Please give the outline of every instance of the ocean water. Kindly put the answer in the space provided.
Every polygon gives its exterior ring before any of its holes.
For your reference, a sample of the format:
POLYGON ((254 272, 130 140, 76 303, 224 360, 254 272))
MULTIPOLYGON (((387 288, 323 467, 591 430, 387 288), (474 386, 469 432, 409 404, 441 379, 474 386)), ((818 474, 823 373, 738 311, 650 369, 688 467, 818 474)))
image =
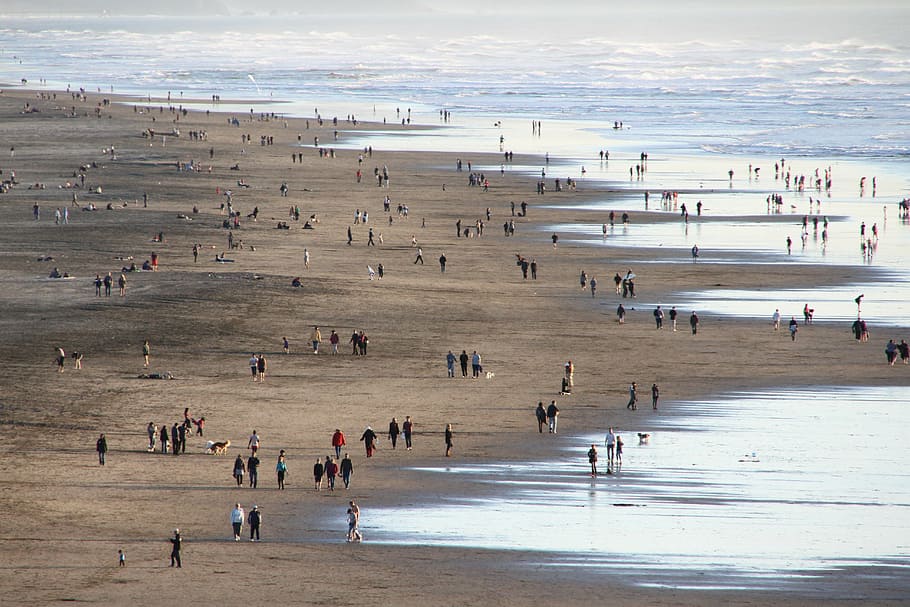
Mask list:
MULTIPOLYGON (((364 523, 370 541, 537 551, 542 562, 555 566, 581 566, 619 575, 637 584, 695 588, 764 588, 790 591, 827 592, 812 581, 820 571, 880 564, 882 577, 910 565, 910 475, 902 464, 910 454, 901 430, 910 420, 910 387, 815 387, 728 394, 704 401, 673 403, 673 416, 663 417, 643 408, 636 426, 615 429, 625 442, 623 465, 608 476, 604 437, 610 419, 596 435, 558 438, 566 447, 564 457, 552 461, 455 465, 415 470, 412 474, 453 476, 475 483, 478 499, 442 495, 436 505, 371 510, 364 523), (591 480, 585 452, 593 442, 599 446, 601 477, 591 480), (651 434, 647 442, 640 442, 638 432, 651 434)), ((558 440, 544 434, 539 440, 558 440)))

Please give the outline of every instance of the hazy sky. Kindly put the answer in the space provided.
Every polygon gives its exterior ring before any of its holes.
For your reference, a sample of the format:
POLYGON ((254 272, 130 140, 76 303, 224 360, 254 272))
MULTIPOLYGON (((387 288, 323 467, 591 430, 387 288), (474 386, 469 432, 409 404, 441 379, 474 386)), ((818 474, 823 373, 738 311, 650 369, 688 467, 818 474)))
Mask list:
MULTIPOLYGON (((360 31, 381 34, 482 35, 505 40, 542 38, 552 42, 564 38, 595 37, 621 40, 766 39, 793 41, 828 41, 855 38, 873 42, 902 40, 901 28, 910 22, 910 0, 764 0, 749 3, 732 0, 649 0, 640 3, 613 0, 345 0, 336 11, 327 11, 325 1, 295 0, 117 0, 1 0, 0 14, 31 15, 136 15, 207 16, 294 15, 297 21, 281 23, 284 29, 305 27, 325 31, 360 31)), ((258 24, 264 28, 275 24, 258 24)))

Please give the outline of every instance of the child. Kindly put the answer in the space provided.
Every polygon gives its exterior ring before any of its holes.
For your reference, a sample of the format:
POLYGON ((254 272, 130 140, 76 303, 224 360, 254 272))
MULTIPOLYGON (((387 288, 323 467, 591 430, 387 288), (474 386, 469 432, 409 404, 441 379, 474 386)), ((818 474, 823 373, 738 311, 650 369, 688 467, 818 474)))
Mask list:
POLYGON ((124 567, 125 565, 125 555, 123 551, 122 550, 118 550, 118 555, 119 567, 124 567))
POLYGON ((290 348, 288 339, 287 337, 283 337, 283 350, 285 354, 289 354, 289 348, 290 348))
POLYGON ((623 442, 620 436, 617 435, 616 440, 615 451, 615 455, 617 466, 622 466, 622 456, 623 442))

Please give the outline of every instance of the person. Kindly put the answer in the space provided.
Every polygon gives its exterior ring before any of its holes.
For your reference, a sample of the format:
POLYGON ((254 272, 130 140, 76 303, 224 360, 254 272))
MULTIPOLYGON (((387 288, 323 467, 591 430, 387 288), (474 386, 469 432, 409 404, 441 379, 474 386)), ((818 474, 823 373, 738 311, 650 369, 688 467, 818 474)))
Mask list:
POLYGON ((150 343, 148 339, 145 339, 143 345, 142 350, 144 361, 144 367, 148 368, 150 364, 150 343))
POLYGON ((607 449, 608 461, 608 469, 611 468, 614 462, 616 438, 612 427, 610 427, 607 434, 605 438, 605 444, 607 449))
POLYGON ((325 473, 325 467, 323 464, 321 459, 317 458, 313 468, 314 481, 315 485, 315 491, 321 491, 323 477, 325 473))
POLYGON ((98 454, 99 464, 103 466, 105 465, 105 455, 108 449, 108 447, 105 435, 102 433, 96 443, 96 450, 98 454))
POLYGON ((332 355, 337 355, 338 351, 338 346, 340 339, 338 335, 335 330, 331 330, 330 342, 332 349, 332 355))
POLYGON ((630 397, 627 405, 627 409, 636 410, 637 408, 637 386, 636 382, 632 382, 629 388, 629 393, 630 397))
POLYGON ((258 356, 257 369, 258 374, 257 377, 259 382, 264 382, 265 380, 266 372, 268 367, 266 357, 261 352, 258 356))
POLYGON ((251 380, 255 382, 257 378, 258 372, 258 358, 255 353, 251 353, 251 356, 249 360, 249 365, 251 373, 251 380))
POLYGON ((441 270, 441 273, 445 273, 447 259, 444 253, 442 254, 441 254, 439 258, 439 262, 441 270))
POLYGON ((535 413, 538 424, 539 433, 543 434, 542 433, 543 428, 547 421, 547 414, 542 402, 543 401, 539 401, 538 405, 535 411, 535 413))
POLYGON ((889 339, 889 340, 885 347, 886 359, 889 365, 892 366, 894 365, 897 357, 898 348, 893 339, 889 339))
POLYGON ((596 477, 597 473, 597 462, 598 456, 595 444, 591 444, 591 446, 588 452, 588 459, 591 469, 591 478, 596 477))
POLYGON ((287 474, 287 468, 285 454, 285 450, 281 449, 277 461, 276 467, 278 487, 279 490, 285 490, 285 478, 287 474))
POLYGON ((247 469, 249 476, 249 486, 254 489, 258 487, 258 468, 260 464, 259 459, 254 452, 247 458, 247 469))
POLYGON ((575 368, 573 362, 569 359, 564 366, 564 371, 565 377, 567 381, 567 386, 570 388, 574 387, 574 374, 575 368))
POLYGON ((583 269, 580 274, 579 279, 580 285, 582 290, 586 290, 587 281, 588 279, 587 274, 583 269))
POLYGON ((118 561, 119 567, 124 567, 126 563, 125 559, 125 555, 122 549, 118 549, 118 561))
POLYGON ((617 315, 619 324, 624 324, 625 313, 626 313, 624 306, 620 303, 618 306, 617 311, 617 315))
POLYGON ((451 424, 447 424, 445 431, 445 441, 446 447, 445 456, 450 458, 453 447, 453 432, 451 424))
POLYGON ((696 335, 699 322, 699 318, 694 310, 690 316, 689 322, 693 335, 696 335))
POLYGON ((261 512, 258 508, 258 505, 254 505, 248 516, 248 522, 250 526, 250 541, 260 541, 260 530, 262 519, 261 512))
POLYGON ((417 255, 414 262, 415 266, 418 262, 423 266, 424 262, 422 255, 422 248, 418 247, 417 250, 417 255))
POLYGON ((283 346, 283 350, 286 355, 288 355, 289 354, 290 346, 288 338, 285 335, 283 338, 282 336, 283 346))
POLYGON ((653 383, 651 388, 652 402, 652 407, 655 411, 658 409, 659 391, 659 386, 655 383, 653 383))
POLYGON ((463 350, 460 356, 459 355, 459 360, 463 377, 467 378, 467 366, 469 358, 467 354, 466 355, 466 350, 463 350))
POLYGON ((617 467, 622 466, 622 458, 623 446, 624 444, 620 436, 616 436, 615 460, 617 467))
POLYGON ((388 435, 392 446, 392 450, 396 448, 398 437, 400 433, 400 428, 396 418, 393 417, 390 423, 389 422, 388 435))
POLYGON ((477 351, 475 350, 472 355, 471 359, 472 363, 472 378, 477 379, 482 371, 482 361, 481 357, 477 351))
POLYGON ((180 552, 182 545, 182 540, 179 528, 174 530, 174 537, 169 540, 172 545, 172 549, 170 557, 171 558, 171 562, 170 566, 180 568, 182 567, 180 552))
POLYGON ((124 298, 126 289, 126 277, 122 272, 118 280, 119 291, 119 295, 124 298))
POLYGON ((669 312, 669 317, 671 321, 672 329, 673 333, 677 331, 677 321, 678 313, 674 305, 669 312))
POLYGON ((779 309, 775 309, 774 315, 773 313, 772 318, 773 327, 774 331, 778 331, 780 325, 781 315, 779 309))
POLYGON ((313 348, 313 353, 314 355, 318 354, 318 347, 322 340, 321 337, 321 333, 318 326, 314 326, 313 330, 311 334, 311 340, 313 348))
POLYGON ((622 292, 622 286, 623 280, 618 271, 613 278, 615 285, 615 289, 616 295, 620 295, 622 292))
POLYGON ((245 465, 241 456, 238 454, 235 460, 233 467, 233 476, 235 479, 238 487, 242 486, 243 482, 243 478, 245 471, 245 465))
POLYGON ((353 464, 348 453, 345 453, 344 457, 341 461, 340 468, 340 472, 345 488, 348 489, 349 487, 351 476, 353 472, 353 464))
POLYGON ((231 513, 230 518, 233 530, 234 538, 235 541, 240 541, 245 515, 244 511, 240 503, 236 503, 234 508, 231 513))
POLYGON ((256 430, 254 429, 249 439, 248 443, 248 447, 251 451, 254 456, 259 449, 260 443, 260 438, 256 430))
POLYGON ((362 542, 362 535, 359 529, 359 511, 355 511, 354 507, 349 507, 347 510, 348 528, 347 539, 348 542, 362 542))
POLYGON ((410 451, 412 447, 412 443, 411 441, 413 429, 413 424, 410 416, 406 416, 406 418, 402 425, 402 430, 405 440, 406 449, 410 451))
POLYGON ((335 451, 336 457, 340 457, 341 448, 346 445, 346 439, 344 433, 340 429, 336 428, 332 436, 331 443, 335 451))
POLYGON ((375 443, 377 436, 370 426, 367 427, 359 440, 365 443, 366 457, 371 458, 376 447, 375 443))
POLYGON ((455 367, 456 357, 450 349, 446 357, 447 368, 448 378, 454 378, 455 374, 455 367))
POLYGON ((548 423, 549 433, 555 434, 557 431, 559 409, 556 404, 555 400, 552 400, 548 407, 547 406, 546 415, 548 423))
POLYGON ((791 320, 789 323, 789 330, 791 337, 791 341, 795 341, 798 330, 798 323, 795 319, 795 317, 791 316, 791 320))
POLYGON ((326 456, 324 467, 324 471, 327 485, 330 491, 334 491, 335 482, 338 472, 338 465, 330 456, 326 456))
POLYGON ((162 454, 167 454, 168 450, 169 434, 167 424, 162 424, 160 433, 161 451, 162 454))
POLYGON ((597 284, 596 278, 592 276, 590 279, 590 283, 591 291, 592 298, 596 297, 595 296, 597 284))
POLYGON ((662 329, 662 323, 664 316, 661 306, 658 305, 654 311, 653 310, 653 315, 655 319, 656 327, 658 330, 662 329))
POLYGON ((181 445, 179 437, 179 428, 177 423, 174 423, 171 428, 171 453, 176 456, 179 454, 181 445))
POLYGON ((158 428, 153 422, 149 422, 147 427, 148 441, 149 439, 148 450, 149 452, 153 452, 155 449, 158 433, 158 428))
POLYGON ((787 250, 787 254, 789 255, 791 254, 792 246, 792 240, 790 236, 787 236, 786 243, 787 250))

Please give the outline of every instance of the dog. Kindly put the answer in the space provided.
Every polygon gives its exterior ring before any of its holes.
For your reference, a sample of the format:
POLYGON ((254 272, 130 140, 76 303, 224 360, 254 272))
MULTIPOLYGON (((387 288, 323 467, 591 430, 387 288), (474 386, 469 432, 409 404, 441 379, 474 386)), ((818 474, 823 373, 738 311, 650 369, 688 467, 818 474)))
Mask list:
POLYGON ((486 372, 485 375, 487 379, 492 379, 495 377, 495 373, 493 372, 486 372))
POLYGON ((650 433, 639 433, 638 432, 639 444, 647 444, 649 441, 650 437, 650 433))
POLYGON ((227 451, 231 444, 230 440, 222 442, 207 441, 206 446, 205 452, 215 455, 223 455, 227 453, 227 451))

